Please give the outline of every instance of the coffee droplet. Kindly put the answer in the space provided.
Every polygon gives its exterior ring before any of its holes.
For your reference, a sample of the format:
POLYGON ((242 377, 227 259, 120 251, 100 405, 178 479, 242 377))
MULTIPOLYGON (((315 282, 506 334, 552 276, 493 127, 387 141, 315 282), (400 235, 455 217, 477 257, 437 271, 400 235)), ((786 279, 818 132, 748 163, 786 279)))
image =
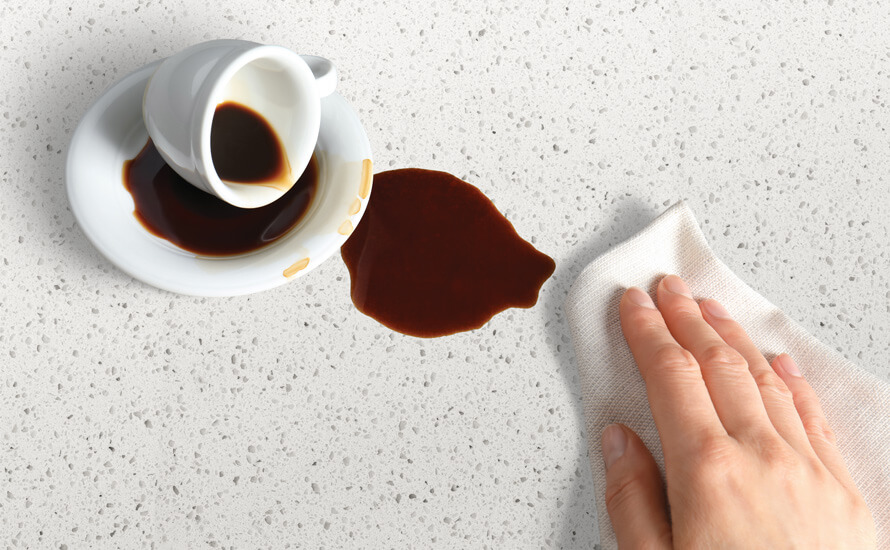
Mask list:
POLYGON ((304 258, 299 260, 291 265, 283 271, 283 276, 287 278, 291 278, 299 272, 309 266, 310 260, 309 258, 304 258))
POLYGON ((350 220, 346 219, 338 228, 338 233, 342 235, 347 235, 351 234, 353 230, 353 226, 350 220))
POLYGON ((210 139, 212 161, 218 177, 222 180, 235 183, 263 185, 286 191, 294 182, 285 150, 272 126, 257 112, 244 105, 231 101, 218 104, 212 121, 210 139))
POLYGON ((362 169, 359 193, 360 198, 367 199, 370 193, 373 178, 372 169, 372 161, 369 159, 364 159, 362 163, 362 169))
POLYGON ((352 300, 358 309, 393 330, 417 337, 436 337, 479 328, 500 312, 511 307, 530 308, 537 302, 539 290, 555 269, 555 262, 519 236, 511 224, 479 189, 447 173, 420 169, 401 169, 374 175, 374 191, 362 219, 340 251, 350 273, 352 300))
POLYGON ((187 251, 206 256, 227 256, 249 252, 271 244, 291 231, 306 213, 317 191, 318 165, 315 155, 301 176, 282 197, 268 205, 259 208, 243 209, 232 205, 191 185, 166 164, 150 139, 137 156, 124 164, 124 184, 134 200, 134 215, 148 231, 187 251))
POLYGON ((348 214, 351 215, 357 214, 360 211, 361 207, 361 200, 357 198, 351 203, 351 204, 348 210, 348 214))

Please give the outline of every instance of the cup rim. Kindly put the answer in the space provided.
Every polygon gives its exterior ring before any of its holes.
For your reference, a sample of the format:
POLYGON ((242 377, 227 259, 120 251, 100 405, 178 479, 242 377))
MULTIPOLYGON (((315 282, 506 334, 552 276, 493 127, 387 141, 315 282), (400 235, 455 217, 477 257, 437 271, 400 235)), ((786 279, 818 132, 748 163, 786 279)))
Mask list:
POLYGON ((320 128, 320 99, 315 88, 315 78, 311 70, 302 57, 291 50, 282 46, 258 44, 230 53, 216 64, 197 95, 197 104, 203 105, 203 109, 196 109, 192 115, 192 135, 191 154, 196 170, 217 196, 230 204, 243 208, 255 208, 264 206, 275 201, 268 201, 260 203, 247 201, 219 178, 213 164, 210 143, 211 126, 218 102, 215 99, 223 88, 239 70, 258 59, 270 59, 278 62, 300 81, 298 85, 311 92, 302 96, 308 98, 307 107, 312 114, 311 118, 316 124, 308 130, 315 138, 312 143, 305 163, 294 165, 293 159, 289 159, 296 174, 302 173, 311 158, 320 128))

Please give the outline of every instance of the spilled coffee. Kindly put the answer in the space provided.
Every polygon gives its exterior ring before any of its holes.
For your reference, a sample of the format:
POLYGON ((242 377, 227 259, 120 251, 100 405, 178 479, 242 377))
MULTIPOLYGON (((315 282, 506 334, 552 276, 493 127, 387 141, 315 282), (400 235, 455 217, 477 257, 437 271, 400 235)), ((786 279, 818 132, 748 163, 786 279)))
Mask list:
POLYGON ((448 173, 421 169, 400 169, 374 175, 372 195, 363 218, 340 251, 350 273, 352 300, 357 308, 393 330, 418 337, 436 337, 479 328, 496 314, 510 307, 530 308, 536 303, 539 290, 555 269, 555 262, 518 235, 512 225, 480 190, 448 173))
POLYGON ((179 176, 163 159, 150 139, 137 156, 124 164, 124 183, 135 203, 134 215, 149 232, 193 253, 209 256, 225 256, 246 253, 268 245, 285 235, 302 219, 317 191, 318 165, 315 155, 295 184, 280 198, 266 206, 250 209, 236 207, 195 187, 179 176))

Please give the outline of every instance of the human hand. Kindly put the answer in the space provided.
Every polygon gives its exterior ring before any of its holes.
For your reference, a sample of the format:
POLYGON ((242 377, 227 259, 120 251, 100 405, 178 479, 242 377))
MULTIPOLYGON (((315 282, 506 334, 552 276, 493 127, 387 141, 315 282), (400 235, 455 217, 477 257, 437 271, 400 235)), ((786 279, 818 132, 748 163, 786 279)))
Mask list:
POLYGON ((788 354, 779 355, 770 365, 741 328, 714 299, 697 303, 680 277, 668 276, 659 283, 657 291, 658 309, 644 291, 632 287, 620 299, 621 326, 646 385, 648 399, 663 448, 670 519, 665 504, 665 491, 654 459, 637 435, 624 425, 614 424, 604 430, 602 440, 607 482, 606 504, 620 548, 876 548, 874 520, 849 474, 815 395, 788 354))

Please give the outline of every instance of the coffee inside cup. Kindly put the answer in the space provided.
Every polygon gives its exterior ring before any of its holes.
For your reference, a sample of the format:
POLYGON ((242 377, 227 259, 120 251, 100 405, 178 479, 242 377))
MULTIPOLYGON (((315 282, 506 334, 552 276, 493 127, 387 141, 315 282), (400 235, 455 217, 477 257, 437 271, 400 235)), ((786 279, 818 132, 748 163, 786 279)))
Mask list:
POLYGON ((212 122, 210 138, 212 164, 220 180, 229 183, 261 185, 285 191, 294 184, 292 173, 284 147, 272 126, 259 113, 244 105, 230 100, 217 105, 212 122))

